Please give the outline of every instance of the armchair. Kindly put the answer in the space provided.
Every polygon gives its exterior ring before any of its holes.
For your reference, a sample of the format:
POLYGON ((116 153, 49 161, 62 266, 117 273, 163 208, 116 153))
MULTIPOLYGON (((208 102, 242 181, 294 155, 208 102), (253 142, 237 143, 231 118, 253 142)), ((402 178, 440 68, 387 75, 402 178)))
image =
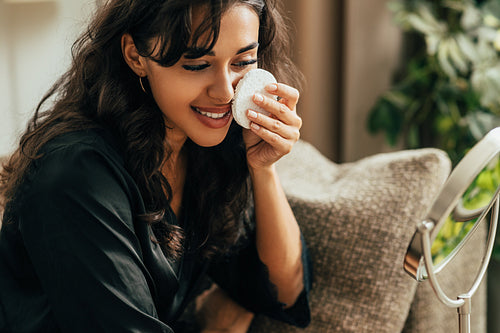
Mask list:
MULTIPOLYGON (((418 284, 403 271, 403 259, 418 220, 423 218, 450 172, 450 161, 444 152, 431 148, 379 154, 352 163, 336 164, 327 159, 308 143, 301 141, 294 147, 293 151, 279 162, 278 169, 283 186, 308 244, 313 264, 313 287, 310 297, 312 321, 308 328, 300 329, 257 315, 249 331, 253 333, 259 332, 363 332, 446 333, 458 331, 457 313, 440 303, 427 282, 418 284)), ((453 264, 458 275, 451 275, 447 270, 442 272, 440 278, 445 288, 459 288, 475 277, 476 272, 470 263, 481 261, 481 256, 473 251, 464 251, 453 264)), ((473 300, 475 307, 472 316, 472 332, 486 332, 485 286, 482 285, 473 300)), ((470 246, 481 244, 480 236, 486 232, 480 229, 477 243, 470 246)))

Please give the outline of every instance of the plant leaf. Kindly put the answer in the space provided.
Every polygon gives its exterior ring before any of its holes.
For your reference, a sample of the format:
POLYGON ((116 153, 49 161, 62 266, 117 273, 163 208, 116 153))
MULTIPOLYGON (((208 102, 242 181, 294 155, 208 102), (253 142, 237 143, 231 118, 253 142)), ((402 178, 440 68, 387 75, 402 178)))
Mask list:
POLYGON ((467 122, 469 130, 475 140, 479 141, 481 139, 491 130, 499 126, 500 126, 500 117, 496 115, 489 113, 481 111, 475 111, 477 112, 472 112, 466 115, 465 118, 467 122))

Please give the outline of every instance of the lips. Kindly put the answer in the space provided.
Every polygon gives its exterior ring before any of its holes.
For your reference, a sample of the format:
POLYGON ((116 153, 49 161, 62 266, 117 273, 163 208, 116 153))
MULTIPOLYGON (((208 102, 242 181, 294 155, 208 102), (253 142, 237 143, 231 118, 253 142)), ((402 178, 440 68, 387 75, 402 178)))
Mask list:
POLYGON ((223 107, 200 107, 190 106, 195 113, 198 119, 206 126, 210 128, 219 128, 223 127, 227 125, 231 118, 231 107, 232 106, 228 105, 223 107))
POLYGON ((210 109, 213 111, 207 111, 204 109, 203 110, 199 108, 195 107, 194 106, 194 110, 204 116, 214 119, 219 119, 225 116, 229 109, 225 108, 224 110, 217 109, 217 110, 210 109), (218 112, 214 112, 214 111, 216 111, 218 112))
POLYGON ((195 111, 205 116, 213 119, 217 119, 222 118, 225 114, 231 110, 231 108, 229 104, 228 106, 220 107, 192 107, 195 111))

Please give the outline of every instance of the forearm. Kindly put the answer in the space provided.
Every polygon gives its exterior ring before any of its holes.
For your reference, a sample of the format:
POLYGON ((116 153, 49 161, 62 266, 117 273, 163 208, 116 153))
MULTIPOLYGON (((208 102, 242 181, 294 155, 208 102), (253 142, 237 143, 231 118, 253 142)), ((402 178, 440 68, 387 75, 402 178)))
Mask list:
POLYGON ((196 314, 197 320, 202 328, 202 333, 210 333, 225 332, 240 333, 247 332, 254 316, 254 314, 248 311, 234 301, 220 288, 214 283, 211 288, 203 292, 196 300, 196 314))
POLYGON ((274 165, 272 167, 249 171, 252 177, 257 228, 256 235, 256 243, 260 259, 268 267, 271 281, 277 287, 279 301, 291 307, 303 288, 303 270, 301 258, 302 249, 300 237, 300 230, 280 183, 274 165))

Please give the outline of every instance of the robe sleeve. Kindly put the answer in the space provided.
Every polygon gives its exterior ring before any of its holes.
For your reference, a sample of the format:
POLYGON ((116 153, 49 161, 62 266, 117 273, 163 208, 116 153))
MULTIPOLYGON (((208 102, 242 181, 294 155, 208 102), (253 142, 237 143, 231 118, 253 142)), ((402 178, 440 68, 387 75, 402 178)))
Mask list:
MULTIPOLYGON (((285 309, 285 304, 278 302, 276 286, 270 280, 267 266, 260 260, 256 246, 254 230, 249 236, 244 246, 239 247, 236 253, 233 253, 213 262, 208 271, 209 276, 237 302, 253 313, 262 314, 298 327, 306 327, 310 322, 309 292, 311 288, 312 278, 311 263, 305 241, 301 234, 302 247, 303 279, 304 288, 294 304, 290 307, 285 309)), ((246 218, 253 219, 253 214, 245 214, 246 218)))
POLYGON ((34 171, 21 192, 22 198, 19 210, 19 227, 28 253, 49 303, 55 319, 62 332, 173 332, 171 328, 159 320, 151 290, 151 278, 142 261, 140 244, 134 232, 130 198, 116 168, 106 155, 88 144, 79 144, 46 153, 41 159, 36 161, 34 171))

